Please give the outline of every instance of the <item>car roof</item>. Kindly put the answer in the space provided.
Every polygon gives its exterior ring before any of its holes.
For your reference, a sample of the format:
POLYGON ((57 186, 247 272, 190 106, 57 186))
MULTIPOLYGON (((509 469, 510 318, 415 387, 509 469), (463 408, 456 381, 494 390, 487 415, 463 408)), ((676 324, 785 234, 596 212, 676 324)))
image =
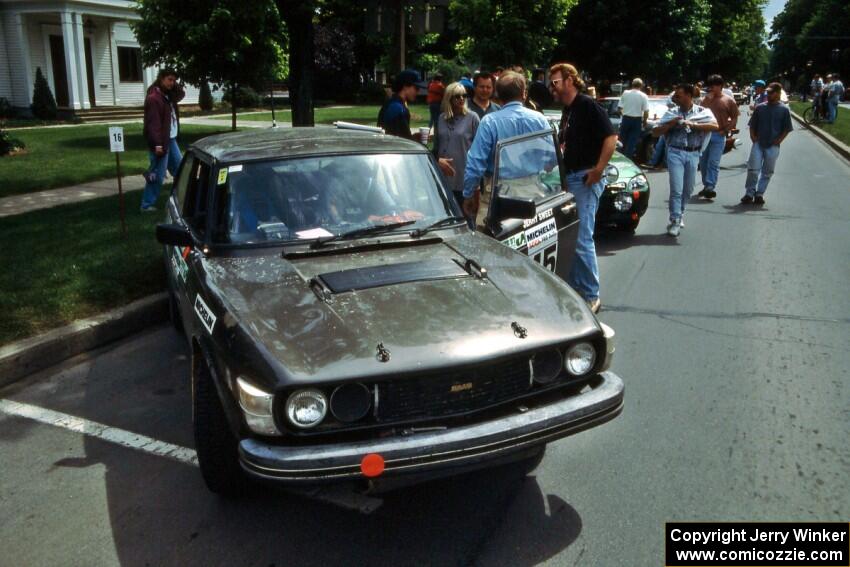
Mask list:
POLYGON ((253 129, 210 136, 197 141, 190 146, 222 162, 228 162, 340 153, 427 152, 427 148, 419 143, 395 136, 371 132, 325 126, 312 127, 253 129))

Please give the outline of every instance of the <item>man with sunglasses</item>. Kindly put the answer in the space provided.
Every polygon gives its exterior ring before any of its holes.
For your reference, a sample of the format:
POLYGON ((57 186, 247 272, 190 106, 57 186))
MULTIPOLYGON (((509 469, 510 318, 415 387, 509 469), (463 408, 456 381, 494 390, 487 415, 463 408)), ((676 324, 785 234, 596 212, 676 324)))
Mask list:
POLYGON ((579 227, 575 256, 568 280, 569 284, 584 298, 591 310, 595 313, 601 308, 599 274, 594 239, 595 220, 600 198, 604 189, 603 172, 616 147, 617 137, 606 111, 592 98, 581 92, 585 85, 575 66, 565 63, 557 63, 550 68, 550 89, 554 98, 564 106, 560 123, 559 138, 562 149, 568 191, 574 195, 578 209, 579 227))

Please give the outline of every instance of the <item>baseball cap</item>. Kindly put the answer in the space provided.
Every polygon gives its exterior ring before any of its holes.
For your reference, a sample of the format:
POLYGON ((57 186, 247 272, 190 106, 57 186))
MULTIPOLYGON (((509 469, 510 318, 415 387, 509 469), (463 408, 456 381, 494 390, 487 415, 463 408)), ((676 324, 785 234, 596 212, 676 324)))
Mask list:
POLYGON ((393 90, 397 91, 403 87, 410 85, 427 88, 427 85, 422 84, 421 77, 419 73, 415 70, 409 69, 405 69, 398 73, 393 80, 392 84, 393 90))
POLYGON ((759 86, 764 87, 766 86, 766 82, 763 80, 757 80, 752 84, 755 86, 759 86))

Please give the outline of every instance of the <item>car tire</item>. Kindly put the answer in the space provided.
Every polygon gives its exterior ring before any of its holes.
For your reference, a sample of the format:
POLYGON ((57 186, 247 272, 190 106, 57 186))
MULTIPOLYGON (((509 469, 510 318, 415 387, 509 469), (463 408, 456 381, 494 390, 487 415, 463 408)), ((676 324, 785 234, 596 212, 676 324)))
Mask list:
POLYGON ((175 293, 169 289, 168 294, 168 298, 169 318, 174 328, 181 336, 185 335, 185 331, 175 293))
POLYGON ((224 497, 237 497, 246 493, 248 488, 248 480, 239 463, 238 452, 238 441, 231 430, 208 367, 202 356, 197 354, 193 363, 195 384, 193 402, 194 430, 196 452, 201 473, 209 490, 224 497))
POLYGON ((618 228, 624 232, 631 234, 634 234, 640 222, 640 218, 638 220, 625 223, 618 225, 618 228))

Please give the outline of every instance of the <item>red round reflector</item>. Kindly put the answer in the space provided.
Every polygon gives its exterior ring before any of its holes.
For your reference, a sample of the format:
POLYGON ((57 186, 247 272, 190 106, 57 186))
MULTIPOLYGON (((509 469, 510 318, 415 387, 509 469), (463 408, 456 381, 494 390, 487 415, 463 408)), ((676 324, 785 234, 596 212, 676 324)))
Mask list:
POLYGON ((634 212, 632 213, 631 214, 631 219, 635 221, 638 220, 639 216, 638 213, 634 212))
POLYGON ((364 476, 371 478, 379 476, 384 472, 385 464, 383 457, 378 454, 371 453, 364 456, 361 462, 361 471, 364 476))
POLYGON ((636 190, 637 191, 633 191, 633 197, 635 200, 639 199, 640 195, 640 192, 636 190))

